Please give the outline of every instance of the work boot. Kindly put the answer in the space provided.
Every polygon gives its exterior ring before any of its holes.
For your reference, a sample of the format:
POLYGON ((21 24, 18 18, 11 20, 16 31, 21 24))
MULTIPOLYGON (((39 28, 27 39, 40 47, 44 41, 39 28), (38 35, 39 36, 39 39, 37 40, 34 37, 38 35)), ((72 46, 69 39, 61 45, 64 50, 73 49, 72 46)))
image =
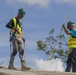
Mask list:
POLYGON ((24 60, 22 63, 21 61, 21 70, 30 70, 31 68, 30 67, 26 67, 26 64, 24 60))
POLYGON ((14 64, 9 64, 8 69, 11 69, 16 70, 16 68, 12 65, 14 64))
POLYGON ((8 69, 12 69, 16 70, 16 69, 13 64, 14 60, 14 56, 12 55, 11 55, 9 64, 8 69))

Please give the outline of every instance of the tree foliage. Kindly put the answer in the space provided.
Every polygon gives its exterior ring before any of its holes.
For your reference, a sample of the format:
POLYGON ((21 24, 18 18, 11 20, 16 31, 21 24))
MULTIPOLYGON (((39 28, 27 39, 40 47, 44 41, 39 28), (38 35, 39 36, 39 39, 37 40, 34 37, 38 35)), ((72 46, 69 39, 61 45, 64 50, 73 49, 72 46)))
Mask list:
POLYGON ((56 56, 61 58, 65 60, 68 54, 68 50, 66 41, 65 40, 65 35, 63 34, 57 35, 59 34, 55 35, 54 36, 55 31, 53 27, 49 33, 49 35, 45 40, 45 41, 40 40, 38 41, 37 42, 37 46, 38 46, 37 50, 42 51, 44 51, 46 55, 51 55, 52 53, 52 57, 56 56), (65 49, 65 47, 66 47, 66 48, 65 49))

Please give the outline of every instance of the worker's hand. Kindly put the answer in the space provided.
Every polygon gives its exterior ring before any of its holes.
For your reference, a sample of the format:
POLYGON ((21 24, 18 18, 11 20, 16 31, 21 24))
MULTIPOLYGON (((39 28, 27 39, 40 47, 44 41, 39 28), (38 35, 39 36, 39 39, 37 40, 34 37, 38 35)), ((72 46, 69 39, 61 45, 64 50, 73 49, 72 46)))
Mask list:
POLYGON ((25 38, 22 37, 23 42, 25 42, 25 38))
POLYGON ((65 25, 65 24, 63 24, 62 26, 64 29, 65 25))
POLYGON ((18 31, 18 28, 12 28, 16 31, 18 31))

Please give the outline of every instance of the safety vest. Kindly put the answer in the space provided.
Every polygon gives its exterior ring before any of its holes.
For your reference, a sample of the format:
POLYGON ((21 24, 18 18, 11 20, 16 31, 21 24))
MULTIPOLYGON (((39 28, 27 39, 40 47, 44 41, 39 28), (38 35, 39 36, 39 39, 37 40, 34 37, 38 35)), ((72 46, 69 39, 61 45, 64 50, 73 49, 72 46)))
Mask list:
POLYGON ((71 48, 76 48, 76 38, 72 38, 72 34, 71 36, 70 34, 68 42, 68 47, 71 48))
POLYGON ((12 29, 10 31, 10 37, 13 36, 17 36, 22 37, 22 25, 18 25, 16 19, 17 18, 12 18, 14 23, 14 28, 17 28, 18 30, 18 32, 12 29))

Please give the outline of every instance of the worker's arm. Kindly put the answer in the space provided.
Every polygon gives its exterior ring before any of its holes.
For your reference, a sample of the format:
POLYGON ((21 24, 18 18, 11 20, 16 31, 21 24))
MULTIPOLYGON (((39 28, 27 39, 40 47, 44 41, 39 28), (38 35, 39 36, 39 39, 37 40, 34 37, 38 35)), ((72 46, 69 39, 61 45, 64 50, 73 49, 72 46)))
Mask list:
POLYGON ((7 28, 16 30, 17 32, 17 28, 14 28, 14 23, 12 19, 6 24, 6 26, 7 28))
POLYGON ((12 29, 14 28, 14 24, 12 18, 6 25, 7 28, 12 29))
POLYGON ((64 30, 66 33, 66 34, 70 34, 70 32, 65 26, 65 24, 62 25, 62 26, 64 30))

